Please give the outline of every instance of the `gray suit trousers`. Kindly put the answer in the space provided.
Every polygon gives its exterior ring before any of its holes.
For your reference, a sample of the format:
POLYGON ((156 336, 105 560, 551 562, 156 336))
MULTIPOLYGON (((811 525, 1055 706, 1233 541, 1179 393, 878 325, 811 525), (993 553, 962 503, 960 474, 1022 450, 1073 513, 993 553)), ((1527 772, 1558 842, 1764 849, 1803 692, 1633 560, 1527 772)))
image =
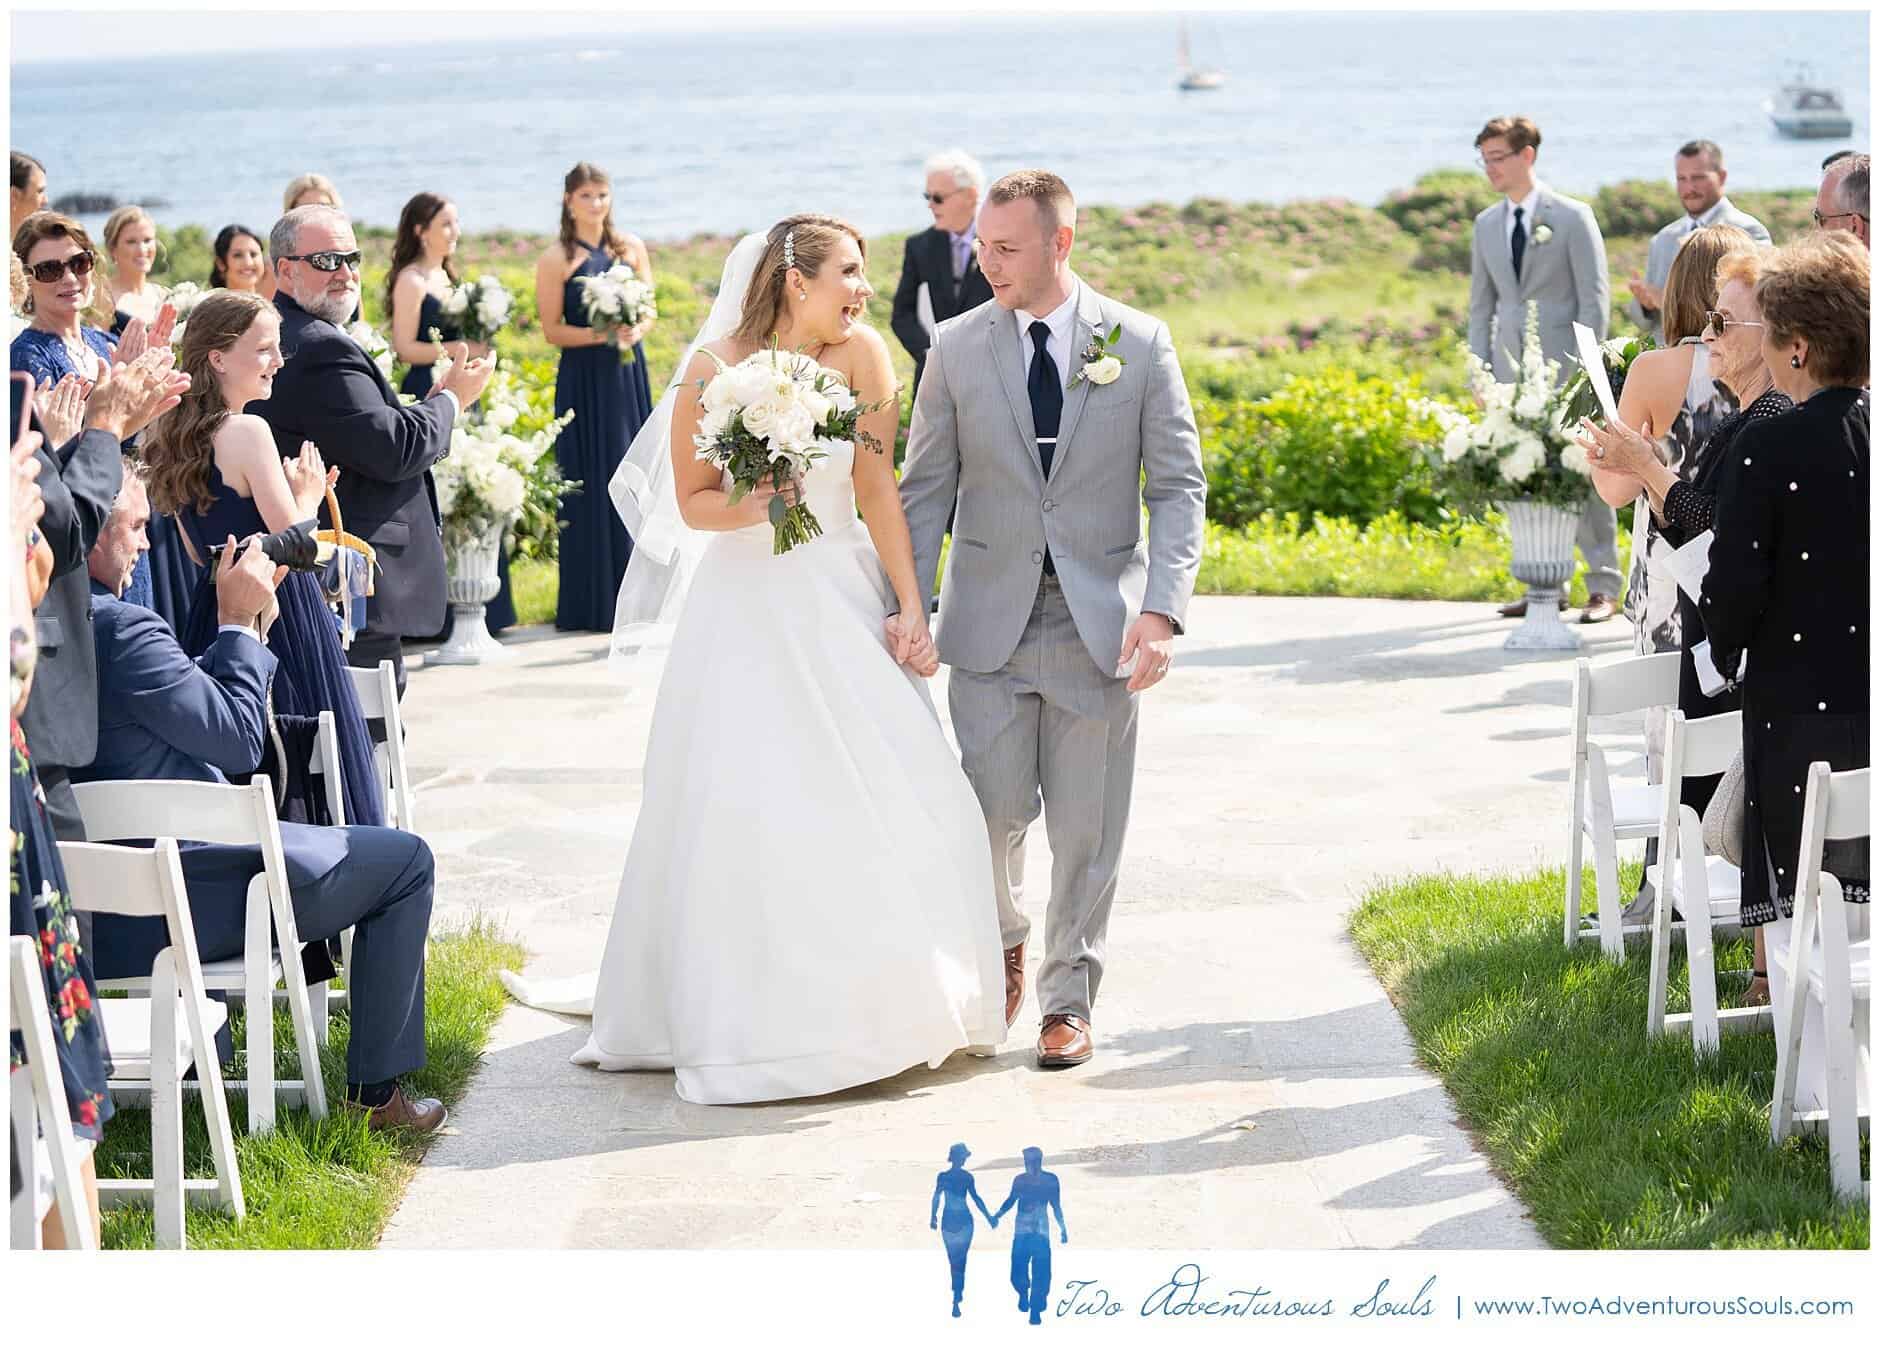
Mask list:
POLYGON ((1617 601, 1621 597, 1623 581, 1617 558, 1616 529, 1616 512, 1595 491, 1589 493, 1581 513, 1575 541, 1587 565, 1586 585, 1589 594, 1603 594, 1617 601))
POLYGON ((1015 879, 1022 870, 1025 833, 1042 809, 1052 856, 1052 878, 1037 990, 1042 1014, 1070 1013, 1088 1019, 1101 981, 1108 921, 1113 903, 1133 784, 1138 697, 1097 667, 1079 635, 1057 579, 1044 577, 1016 650, 1001 669, 984 673, 951 669, 948 703, 965 770, 986 816, 1004 949, 1026 942, 1032 927, 1016 900, 1015 879))

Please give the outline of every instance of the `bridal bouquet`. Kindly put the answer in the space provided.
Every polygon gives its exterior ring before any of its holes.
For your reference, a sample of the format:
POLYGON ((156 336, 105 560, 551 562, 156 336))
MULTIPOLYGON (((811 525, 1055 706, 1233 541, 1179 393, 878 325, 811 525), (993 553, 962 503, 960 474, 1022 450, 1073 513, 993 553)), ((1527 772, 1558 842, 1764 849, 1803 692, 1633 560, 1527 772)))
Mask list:
MULTIPOLYGON (((634 327, 658 317, 654 286, 641 279, 631 265, 620 261, 599 274, 580 277, 579 283, 590 326, 597 331, 609 331, 616 327, 634 327)), ((620 355, 623 363, 636 362, 632 348, 623 348, 620 355)))
POLYGON ((513 305, 512 298, 494 275, 484 274, 476 279, 459 284, 441 299, 441 312, 455 323, 464 340, 477 343, 489 343, 510 318, 513 305))
POLYGON ((512 376, 499 364, 481 403, 464 414, 452 431, 449 456, 432 467, 446 547, 454 550, 484 538, 494 528, 506 529, 519 517, 548 505, 551 519, 561 497, 580 485, 560 477, 552 452, 556 437, 574 417, 572 410, 525 435, 517 431, 519 410, 529 407, 528 397, 519 391, 512 376))
POLYGON ((392 376, 396 356, 390 344, 382 334, 362 319, 347 326, 347 333, 365 352, 389 382, 392 376))
POLYGON ((1544 360, 1538 332, 1538 307, 1529 303, 1521 355, 1513 381, 1497 382, 1491 369, 1471 352, 1465 352, 1470 384, 1481 409, 1475 415, 1436 402, 1425 403, 1425 409, 1445 432, 1436 466, 1457 502, 1479 506, 1498 501, 1529 499, 1564 508, 1580 508, 1588 492, 1589 467, 1584 453, 1570 436, 1569 393, 1559 385, 1560 362, 1544 360))
POLYGON ((822 534, 822 528, 802 497, 802 478, 814 460, 835 453, 851 454, 856 441, 879 453, 879 441, 859 428, 860 418, 882 404, 861 405, 841 374, 800 353, 779 351, 774 345, 732 366, 712 356, 720 371, 711 379, 701 381, 703 414, 694 445, 697 458, 729 473, 732 483, 728 504, 735 505, 764 478, 780 488, 788 481, 795 489, 797 503, 789 506, 781 495, 770 500, 769 516, 774 531, 773 554, 781 554, 822 534))

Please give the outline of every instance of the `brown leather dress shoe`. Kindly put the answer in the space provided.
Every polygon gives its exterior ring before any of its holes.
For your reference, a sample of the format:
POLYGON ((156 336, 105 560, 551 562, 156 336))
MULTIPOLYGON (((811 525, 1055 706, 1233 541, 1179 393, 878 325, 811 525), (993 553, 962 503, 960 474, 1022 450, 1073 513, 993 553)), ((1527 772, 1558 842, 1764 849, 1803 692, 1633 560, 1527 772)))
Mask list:
POLYGON ((433 1132, 444 1124, 448 1113, 442 1102, 434 1098, 410 1099, 402 1089, 395 1086, 391 1097, 385 1104, 375 1107, 366 1107, 350 1101, 344 1103, 349 1110, 360 1111, 369 1109, 368 1127, 375 1132, 396 1128, 422 1133, 433 1132))
POLYGON ((1045 1016, 1036 1051, 1040 1066, 1048 1068, 1075 1066, 1088 1060, 1095 1054, 1089 1019, 1074 1014, 1058 1013, 1045 1016))
MULTIPOLYGON (((1527 611, 1527 599, 1523 598, 1500 606, 1498 612, 1503 618, 1524 618, 1527 611)), ((1557 605, 1558 610, 1565 611, 1569 606, 1563 593, 1557 605)))
POLYGON ((1009 1029, 1020 1009, 1024 998, 1025 974, 1025 943, 1020 944, 1004 951, 1005 1013, 1006 1023, 1009 1029))
POLYGON ((1617 611, 1617 603, 1612 597, 1602 594, 1591 594, 1588 599, 1588 603, 1579 620, 1582 624, 1599 623, 1611 620, 1617 611))

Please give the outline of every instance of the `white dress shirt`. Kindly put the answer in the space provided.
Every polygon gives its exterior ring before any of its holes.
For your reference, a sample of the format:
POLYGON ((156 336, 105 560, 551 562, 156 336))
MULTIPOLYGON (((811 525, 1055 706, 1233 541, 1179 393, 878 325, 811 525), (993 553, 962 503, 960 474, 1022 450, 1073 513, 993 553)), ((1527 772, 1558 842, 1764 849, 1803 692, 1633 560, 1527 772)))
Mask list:
POLYGON ((1507 200, 1507 210, 1504 215, 1505 238, 1511 252, 1515 222, 1514 211, 1517 207, 1522 211, 1521 226, 1531 242, 1535 214, 1542 187, 1538 179, 1533 184, 1527 196, 1518 202, 1511 199, 1507 200))
POLYGON ((1019 373, 1021 386, 1028 384, 1030 367, 1035 356, 1036 346, 1029 330, 1035 321, 1043 320, 1050 329, 1047 351, 1057 368, 1060 382, 1068 386, 1070 378, 1071 343, 1078 297, 1082 284, 1075 281, 1066 299, 1047 316, 1039 317, 1021 309, 1015 309, 1015 316, 1019 327, 1023 365, 1019 373))

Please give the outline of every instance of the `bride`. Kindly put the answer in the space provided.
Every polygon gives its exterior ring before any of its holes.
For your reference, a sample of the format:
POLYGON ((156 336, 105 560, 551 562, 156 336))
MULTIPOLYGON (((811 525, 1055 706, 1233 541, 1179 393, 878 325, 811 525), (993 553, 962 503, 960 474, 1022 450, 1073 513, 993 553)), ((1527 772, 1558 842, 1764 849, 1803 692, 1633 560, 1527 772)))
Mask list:
POLYGON ((504 976, 523 1002, 593 1016, 592 1036, 572 1060, 607 1070, 673 1069, 680 1098, 714 1105, 818 1095, 864 1084, 1004 1038, 1002 961, 984 815, 944 735, 924 679, 938 668, 891 462, 899 413, 889 355, 882 338, 863 323, 865 244, 853 227, 831 216, 797 215, 740 242, 727 261, 717 303, 662 401, 623 462, 611 489, 636 543, 620 596, 614 651, 631 669, 664 660, 645 758, 642 801, 598 977, 557 984, 504 976), (825 531, 807 544, 773 556, 770 495, 762 490, 732 504, 717 469, 693 457, 701 382, 773 342, 840 372, 860 401, 885 403, 862 421, 879 445, 815 461, 800 490, 825 531))

